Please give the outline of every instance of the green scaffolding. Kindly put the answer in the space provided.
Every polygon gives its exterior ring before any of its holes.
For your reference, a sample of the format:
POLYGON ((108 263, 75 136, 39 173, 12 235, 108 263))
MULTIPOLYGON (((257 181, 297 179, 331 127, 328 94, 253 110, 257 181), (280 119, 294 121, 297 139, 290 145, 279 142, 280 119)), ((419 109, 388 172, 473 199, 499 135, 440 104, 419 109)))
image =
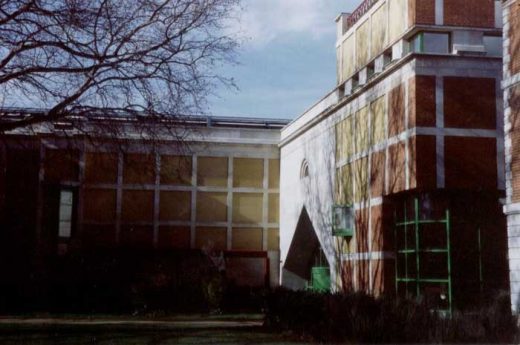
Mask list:
POLYGON ((447 300, 447 304, 443 307, 436 310, 451 314, 453 306, 451 267, 450 224, 450 211, 446 209, 444 218, 438 219, 420 219, 420 215, 419 202, 418 198, 414 198, 414 214, 409 217, 406 206, 404 208, 404 219, 395 223, 394 233, 396 254, 395 267, 395 282, 396 294, 399 295, 403 285, 405 294, 408 297, 413 296, 418 297, 423 295, 421 292, 429 286, 442 284, 447 286, 446 296, 447 300), (431 277, 421 270, 421 256, 436 255, 446 254, 446 269, 447 275, 443 277, 431 277), (421 235, 422 230, 428 225, 437 224, 442 226, 444 230, 444 234, 438 234, 445 236, 445 247, 432 248, 428 246, 424 247, 420 245, 421 235), (399 261, 404 255, 404 270, 399 268, 399 261), (398 232, 404 232, 402 237, 404 241, 398 241, 398 232), (408 244, 410 235, 414 240, 408 244))

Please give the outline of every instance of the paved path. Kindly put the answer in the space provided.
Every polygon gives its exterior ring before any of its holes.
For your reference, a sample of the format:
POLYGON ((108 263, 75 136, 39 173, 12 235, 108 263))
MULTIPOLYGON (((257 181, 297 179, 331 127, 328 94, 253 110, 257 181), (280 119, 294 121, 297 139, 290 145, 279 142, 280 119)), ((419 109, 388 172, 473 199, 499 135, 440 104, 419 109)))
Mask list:
POLYGON ((96 319, 80 318, 76 319, 72 318, 68 319, 60 318, 0 318, 0 327, 4 328, 8 326, 15 328, 19 327, 25 329, 34 327, 39 328, 67 326, 82 327, 105 327, 121 329, 121 328, 144 329, 165 329, 169 330, 186 329, 210 329, 221 328, 225 329, 246 328, 252 328, 261 327, 263 323, 261 319, 255 320, 213 320, 204 318, 188 320, 130 320, 124 319, 120 320, 114 319, 96 319))

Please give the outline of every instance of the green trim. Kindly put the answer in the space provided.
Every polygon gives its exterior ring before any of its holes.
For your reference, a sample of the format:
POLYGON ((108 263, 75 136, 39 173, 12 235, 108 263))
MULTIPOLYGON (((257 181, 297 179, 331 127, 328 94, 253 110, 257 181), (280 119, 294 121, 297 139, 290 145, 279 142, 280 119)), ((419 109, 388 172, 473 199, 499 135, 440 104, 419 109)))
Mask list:
POLYGON ((423 284, 448 284, 448 308, 443 311, 451 314, 453 302, 452 287, 451 239, 450 241, 451 232, 450 211, 446 210, 444 218, 440 219, 419 220, 420 210, 419 200, 416 196, 413 200, 414 204, 413 210, 414 214, 412 219, 408 218, 406 201, 403 206, 404 219, 395 223, 394 229, 395 247, 396 256, 395 265, 395 283, 396 293, 399 293, 399 283, 405 283, 405 294, 407 295, 415 293, 417 297, 421 295, 421 289, 423 284), (421 248, 421 226, 427 224, 439 224, 444 225, 444 230, 446 238, 446 248, 421 248), (447 276, 440 278, 423 276, 424 272, 421 271, 421 254, 427 256, 433 254, 442 254, 446 255, 447 261, 447 276), (404 256, 404 272, 400 272, 398 265, 399 255, 404 256), (414 243, 410 243, 408 238, 409 230, 414 231, 415 238, 414 243), (398 243, 398 232, 404 232, 404 243, 398 243), (409 271, 415 265, 415 275, 410 276, 409 271), (415 288, 411 291, 408 283, 415 283, 415 288), (415 255, 415 260, 409 260, 408 255, 415 255))

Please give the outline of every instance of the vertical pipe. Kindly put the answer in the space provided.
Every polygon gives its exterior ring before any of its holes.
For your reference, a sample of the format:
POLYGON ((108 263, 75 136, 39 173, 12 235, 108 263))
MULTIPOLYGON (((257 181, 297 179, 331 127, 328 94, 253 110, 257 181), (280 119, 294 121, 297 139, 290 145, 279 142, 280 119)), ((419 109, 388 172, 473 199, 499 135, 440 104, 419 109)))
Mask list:
POLYGON ((419 202, 418 198, 414 198, 414 207, 415 215, 414 219, 415 233, 415 244, 416 266, 416 297, 419 297, 420 293, 420 287, 419 283, 420 279, 420 269, 419 246, 419 202))
POLYGON ((452 289, 451 268, 451 242, 450 238, 451 236, 451 232, 450 225, 451 227, 450 218, 450 212, 448 208, 446 211, 446 222, 447 244, 447 250, 448 272, 448 289, 449 311, 450 315, 452 311, 452 289))
POLYGON ((398 223, 397 217, 397 213, 398 212, 394 211, 394 241, 395 261, 394 260, 395 268, 395 289, 396 297, 398 297, 398 280, 399 276, 398 267, 399 250, 397 233, 398 229, 397 223, 398 223))
POLYGON ((406 202, 404 204, 404 235, 405 245, 404 249, 405 263, 405 290, 407 296, 408 294, 408 244, 408 240, 407 236, 408 228, 407 230, 408 225, 406 202))
POLYGON ((478 246, 479 266, 479 274, 480 288, 480 292, 482 296, 483 290, 483 275, 482 258, 482 254, 481 235, 481 230, 479 226, 478 229, 478 246))

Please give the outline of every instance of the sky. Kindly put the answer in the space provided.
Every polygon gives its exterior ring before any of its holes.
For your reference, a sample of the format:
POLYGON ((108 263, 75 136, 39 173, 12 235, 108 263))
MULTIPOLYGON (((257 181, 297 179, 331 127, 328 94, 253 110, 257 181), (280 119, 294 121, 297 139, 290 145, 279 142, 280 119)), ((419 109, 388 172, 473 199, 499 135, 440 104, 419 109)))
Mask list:
POLYGON ((229 89, 222 87, 215 90, 216 95, 209 99, 209 112, 216 116, 246 116, 266 118, 279 118, 292 119, 297 117, 335 87, 336 81, 336 55, 335 51, 336 33, 335 18, 342 12, 351 12, 362 0, 243 0, 243 10, 240 15, 240 20, 233 23, 230 29, 238 33, 242 38, 242 43, 237 56, 238 65, 228 65, 221 70, 223 75, 234 79, 238 89, 229 89))

